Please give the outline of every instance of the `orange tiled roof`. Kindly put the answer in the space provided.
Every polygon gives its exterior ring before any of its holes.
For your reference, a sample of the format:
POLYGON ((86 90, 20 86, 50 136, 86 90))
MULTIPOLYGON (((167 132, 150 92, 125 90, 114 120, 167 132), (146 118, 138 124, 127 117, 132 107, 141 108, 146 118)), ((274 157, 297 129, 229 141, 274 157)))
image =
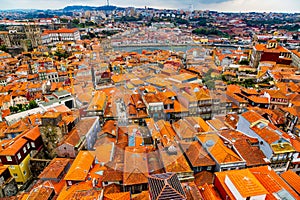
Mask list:
POLYGON ((198 141, 194 141, 196 142, 180 142, 180 145, 185 153, 188 159, 192 165, 193 167, 204 166, 212 166, 216 164, 205 150, 200 144, 198 141))
POLYGON ((48 111, 47 113, 46 111, 42 117, 43 118, 57 118, 62 114, 58 112, 48 111))
POLYGON ((241 87, 237 85, 228 85, 227 87, 227 91, 230 91, 232 93, 241 93, 241 87))
POLYGON ((148 183, 148 172, 147 157, 145 151, 146 149, 143 147, 126 147, 125 150, 124 168, 123 179, 123 184, 126 185, 133 185, 145 183, 148 183))
POLYGON ((173 128, 176 132, 179 137, 182 138, 194 138, 197 132, 197 129, 196 129, 185 120, 184 119, 180 119, 180 120, 172 124, 173 128))
POLYGON ((300 196, 300 176, 298 175, 294 172, 290 170, 287 171, 281 174, 281 177, 296 191, 300 196))
POLYGON ((217 134, 213 133, 209 134, 202 134, 197 136, 198 138, 202 144, 203 145, 208 143, 208 141, 212 143, 212 146, 208 145, 207 146, 207 150, 214 158, 218 163, 239 162, 243 161, 233 150, 228 147, 224 145, 223 141, 221 140, 217 134))
POLYGON ((183 154, 183 152, 178 148, 180 147, 175 147, 177 152, 176 154, 170 154, 165 150, 161 148, 159 150, 164 167, 165 170, 168 174, 168 172, 181 173, 191 173, 192 171, 186 159, 183 154))
POLYGON ((204 200, 222 200, 222 199, 216 189, 213 184, 209 184, 205 183, 203 186, 199 187, 201 195, 203 196, 204 200))
POLYGON ((264 120, 267 124, 269 122, 264 119, 266 118, 264 118, 256 112, 251 110, 246 112, 245 112, 240 115, 243 116, 246 120, 250 122, 250 124, 251 124, 260 120, 264 120))
POLYGON ((114 147, 113 143, 109 143, 107 144, 103 144, 99 146, 96 147, 95 151, 91 151, 92 154, 95 155, 96 158, 98 162, 102 163, 102 162, 106 163, 110 161, 112 156, 113 150, 114 152, 114 147))
POLYGON ((105 100, 106 102, 107 97, 106 93, 105 93, 101 91, 96 91, 93 98, 92 99, 89 105, 87 110, 91 111, 96 110, 103 110, 105 105, 105 100))
POLYGON ((212 131, 212 128, 200 117, 185 117, 184 119, 188 122, 194 127, 197 127, 197 131, 200 132, 207 132, 212 131))
POLYGON ((131 198, 130 192, 121 192, 117 193, 113 193, 105 194, 104 196, 104 200, 130 200, 131 198))
POLYGON ((267 164, 264 160, 265 156, 258 146, 251 145, 251 143, 258 143, 258 139, 256 138, 251 138, 247 136, 240 132, 236 131, 229 130, 225 130, 220 132, 221 135, 232 142, 235 147, 240 154, 246 161, 247 166, 255 166, 267 164))
POLYGON ((291 50, 292 52, 293 53, 298 57, 300 58, 300 52, 297 50, 291 50))
POLYGON ((227 183, 226 185, 225 180, 227 177, 238 191, 240 195, 244 198, 255 196, 264 195, 268 194, 268 192, 256 177, 247 169, 243 169, 241 170, 234 170, 222 172, 216 172, 215 175, 224 187, 227 188, 227 183))
POLYGON ((240 90, 248 94, 253 95, 258 95, 258 93, 255 89, 243 88, 240 90))
POLYGON ((67 158, 54 158, 46 168, 42 171, 38 177, 44 179, 54 179, 58 178, 66 167, 70 162, 71 160, 67 158))
POLYGON ((271 129, 267 126, 263 128, 259 128, 258 126, 253 126, 251 129, 262 138, 269 144, 271 144, 277 141, 282 137, 278 136, 280 135, 276 133, 274 129, 273 130, 271 129))
POLYGON ((107 168, 109 169, 105 170, 103 176, 102 181, 105 182, 105 181, 110 182, 116 182, 123 181, 123 171, 119 171, 118 169, 114 170, 116 169, 107 168))
POLYGON ((41 136, 39 127, 37 126, 35 126, 35 127, 26 132, 23 137, 27 138, 33 141, 34 141, 39 137, 41 136))
POLYGON ((161 139, 164 146, 168 146, 168 138, 171 141, 173 141, 176 136, 177 136, 170 123, 166 121, 162 120, 160 120, 156 122, 156 124, 160 132, 160 139, 161 139))
POLYGON ((194 175, 195 179, 194 181, 196 185, 200 187, 201 186, 205 184, 211 184, 213 183, 214 173, 209 171, 204 171, 206 170, 199 172, 195 174, 194 175))
POLYGON ((253 102, 257 103, 268 104, 269 103, 269 99, 266 97, 262 97, 251 95, 253 96, 246 97, 253 102))
POLYGON ((267 193, 266 199, 278 199, 272 194, 278 192, 283 189, 287 190, 295 199, 299 199, 299 195, 297 195, 293 189, 286 183, 282 180, 278 174, 268 166, 263 166, 261 167, 249 168, 249 169, 253 174, 260 182, 263 186, 269 193, 268 195, 267 193))
POLYGON ((67 112, 71 111, 67 106, 63 105, 59 105, 52 108, 47 109, 50 110, 51 110, 55 112, 67 112))
POLYGON ((88 181, 84 182, 81 182, 77 184, 70 186, 72 187, 65 186, 59 194, 59 195, 57 198, 57 200, 64 200, 68 199, 77 200, 91 200, 98 199, 100 198, 101 190, 97 189, 99 188, 94 188, 92 184, 92 181, 88 181))
MULTIPOLYGON (((73 128, 68 134, 64 135, 63 139, 61 141, 58 145, 59 146, 63 144, 68 144, 75 147, 78 143, 80 140, 80 136, 78 130, 75 128, 73 128)), ((62 122, 59 122, 58 126, 62 125, 60 123, 62 122)))
POLYGON ((132 200, 150 200, 150 196, 148 191, 143 191, 140 193, 132 196, 132 200))
POLYGON ((11 140, 14 142, 6 148, 1 151, 0 154, 1 155, 15 156, 18 151, 25 146, 25 145, 28 141, 25 139, 21 137, 18 138, 14 140, 11 140))
POLYGON ((285 95, 281 90, 272 90, 268 89, 270 90, 264 90, 260 92, 262 93, 267 92, 265 93, 271 94, 269 95, 273 98, 286 99, 287 99, 286 93, 285 95))
POLYGON ((206 122, 211 125, 214 129, 219 130, 228 129, 227 125, 221 120, 217 118, 209 120, 206 122))
POLYGON ((151 93, 147 93, 144 97, 146 102, 149 103, 163 102, 161 100, 157 98, 155 94, 151 93))
POLYGON ((27 196, 27 200, 38 200, 36 199, 43 200, 48 200, 52 195, 53 192, 54 194, 54 189, 52 183, 47 181, 48 182, 45 182, 41 185, 31 190, 28 197, 27 196))
POLYGON ((95 157, 88 151, 80 151, 73 162, 71 167, 65 177, 64 180, 80 181, 84 181, 86 178, 89 172, 91 167, 94 162, 95 157))
POLYGON ((47 34, 54 33, 73 33, 79 30, 76 28, 70 29, 64 28, 60 28, 62 29, 54 30, 46 30, 43 32, 47 34))

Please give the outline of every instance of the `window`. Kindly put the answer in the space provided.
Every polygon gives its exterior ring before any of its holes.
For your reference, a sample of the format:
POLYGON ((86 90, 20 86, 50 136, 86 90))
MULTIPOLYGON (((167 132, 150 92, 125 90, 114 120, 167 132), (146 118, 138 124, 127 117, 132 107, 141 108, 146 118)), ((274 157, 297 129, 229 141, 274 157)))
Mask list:
POLYGON ((27 143, 27 149, 30 149, 30 145, 31 144, 27 143))
POLYGON ((11 169, 15 169, 15 166, 11 165, 10 168, 11 169))
POLYGON ((24 170, 23 173, 25 175, 28 173, 24 170))
POLYGON ((35 147, 35 146, 34 142, 31 142, 31 145, 34 149, 35 147))
POLYGON ((21 154, 19 152, 17 155, 18 159, 21 159, 21 154))
POLYGON ((6 156, 7 161, 12 161, 12 160, 11 156, 6 156))
POLYGON ((18 178, 18 174, 14 173, 13 172, 13 176, 16 178, 18 178))
POLYGON ((26 147, 23 147, 23 152, 26 153, 27 149, 26 151, 26 147))

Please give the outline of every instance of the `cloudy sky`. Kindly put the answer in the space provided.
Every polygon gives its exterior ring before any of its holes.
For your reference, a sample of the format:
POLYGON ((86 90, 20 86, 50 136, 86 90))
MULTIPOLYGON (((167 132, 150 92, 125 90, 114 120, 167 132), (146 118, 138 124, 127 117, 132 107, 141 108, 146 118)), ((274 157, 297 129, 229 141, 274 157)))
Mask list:
MULTIPOLYGON (((147 6, 152 7, 159 8, 188 9, 192 4, 194 9, 205 10, 205 9, 221 11, 233 11, 237 12, 254 11, 281 12, 300 12, 300 0, 110 0, 110 4, 120 6, 126 7, 130 6, 141 7, 147 6)), ((26 9, 30 8, 39 9, 53 9, 62 8, 68 5, 83 5, 98 6, 106 4, 106 0, 0 0, 0 9, 19 9, 21 8, 26 9)))

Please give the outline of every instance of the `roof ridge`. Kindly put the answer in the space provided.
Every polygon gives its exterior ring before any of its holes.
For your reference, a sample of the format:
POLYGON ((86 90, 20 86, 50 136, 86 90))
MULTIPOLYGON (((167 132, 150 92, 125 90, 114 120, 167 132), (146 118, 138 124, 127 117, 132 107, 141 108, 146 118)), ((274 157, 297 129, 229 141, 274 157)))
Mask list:
POLYGON ((136 167, 130 172, 130 173, 126 180, 128 180, 134 173, 134 171, 138 171, 141 172, 137 174, 142 174, 144 177, 149 178, 146 176, 145 175, 141 170, 136 167))

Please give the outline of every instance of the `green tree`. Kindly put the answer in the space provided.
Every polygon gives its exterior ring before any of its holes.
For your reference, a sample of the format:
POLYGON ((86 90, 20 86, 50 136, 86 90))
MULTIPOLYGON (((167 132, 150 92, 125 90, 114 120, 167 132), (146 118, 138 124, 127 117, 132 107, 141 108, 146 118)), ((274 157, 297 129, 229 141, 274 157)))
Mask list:
POLYGON ((0 48, 1 51, 8 52, 8 50, 6 46, 7 45, 1 45, 0 48))
POLYGON ((205 82, 205 84, 207 87, 207 88, 211 90, 211 89, 215 89, 215 80, 207 80, 209 81, 205 82))
POLYGON ((35 102, 37 101, 31 100, 29 103, 28 109, 31 109, 39 107, 37 106, 39 105, 35 102))
POLYGON ((22 104, 18 104, 16 105, 18 109, 18 111, 22 111, 23 107, 23 105, 22 104))
POLYGON ((72 22, 73 24, 77 24, 78 25, 80 21, 77 19, 73 19, 72 22))
POLYGON ((68 19, 64 18, 62 18, 59 20, 63 23, 68 23, 68 19))
POLYGON ((15 113, 17 113, 19 109, 17 108, 19 107, 11 106, 10 107, 9 106, 10 112, 15 113))
POLYGON ((206 18, 200 18, 199 22, 197 24, 200 26, 206 26, 207 24, 206 18))
POLYGON ((62 58, 66 58, 70 56, 66 51, 56 51, 54 54, 55 57, 56 55, 59 59, 60 61, 61 59, 62 58))

